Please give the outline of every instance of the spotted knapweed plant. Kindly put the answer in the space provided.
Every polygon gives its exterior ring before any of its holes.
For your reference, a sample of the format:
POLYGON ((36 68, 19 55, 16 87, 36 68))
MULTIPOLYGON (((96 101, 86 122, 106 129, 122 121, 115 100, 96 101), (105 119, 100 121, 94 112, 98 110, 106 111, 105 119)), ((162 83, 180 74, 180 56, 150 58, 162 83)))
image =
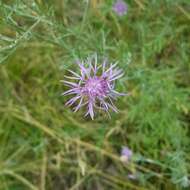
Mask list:
POLYGON ((76 95, 66 102, 67 106, 75 105, 74 112, 78 111, 81 107, 85 106, 87 107, 87 111, 85 116, 90 115, 91 119, 94 119, 94 109, 98 110, 99 109, 105 111, 109 114, 109 108, 115 112, 119 112, 118 111, 113 102, 119 96, 126 95, 126 94, 115 91, 115 80, 121 78, 124 74, 122 70, 117 68, 117 63, 111 64, 113 63, 108 63, 107 59, 104 59, 102 63, 98 65, 97 54, 93 54, 95 55, 88 57, 86 61, 77 61, 76 63, 80 70, 80 74, 77 73, 71 70, 67 70, 73 75, 64 77, 75 81, 62 80, 63 83, 71 89, 69 89, 61 95, 76 95), (78 103, 76 106, 77 101, 78 103))
POLYGON ((126 3, 122 0, 118 0, 114 3, 113 7, 113 11, 119 16, 122 16, 126 14, 128 9, 128 7, 126 3))

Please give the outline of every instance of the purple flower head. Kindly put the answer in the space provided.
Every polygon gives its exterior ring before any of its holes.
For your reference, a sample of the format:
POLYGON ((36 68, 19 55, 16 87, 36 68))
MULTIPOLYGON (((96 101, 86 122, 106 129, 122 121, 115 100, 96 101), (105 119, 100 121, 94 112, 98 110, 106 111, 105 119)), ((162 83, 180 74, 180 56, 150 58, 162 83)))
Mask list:
POLYGON ((126 3, 122 0, 117 0, 113 6, 113 10, 118 16, 122 16, 126 14, 128 9, 128 7, 126 3))
POLYGON ((121 160, 125 162, 128 162, 131 158, 133 154, 131 150, 127 147, 126 146, 122 148, 121 153, 121 160))
POLYGON ((74 82, 67 81, 63 80, 64 84, 71 88, 61 95, 76 95, 66 102, 66 105, 70 106, 78 103, 74 108, 74 112, 78 111, 81 107, 86 106, 87 108, 87 112, 85 116, 90 115, 91 118, 94 119, 94 109, 99 109, 107 112, 107 114, 110 109, 116 112, 118 111, 113 102, 118 96, 126 95, 126 94, 118 92, 114 90, 115 85, 115 80, 121 78, 123 75, 123 71, 117 68, 117 63, 108 65, 106 58, 98 67, 97 58, 96 54, 88 58, 83 62, 77 61, 77 65, 80 70, 80 74, 77 73, 71 70, 67 70, 74 76, 64 76, 69 79, 74 80, 74 82))

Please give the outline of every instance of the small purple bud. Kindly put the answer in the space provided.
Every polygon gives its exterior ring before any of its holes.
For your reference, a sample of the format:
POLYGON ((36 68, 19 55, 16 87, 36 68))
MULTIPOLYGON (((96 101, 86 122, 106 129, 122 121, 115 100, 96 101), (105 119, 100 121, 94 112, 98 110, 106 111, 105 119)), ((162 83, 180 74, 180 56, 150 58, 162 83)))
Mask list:
POLYGON ((137 179, 137 176, 134 174, 128 174, 128 178, 133 180, 137 179))
POLYGON ((120 156, 121 161, 126 162, 128 162, 131 158, 133 154, 131 150, 127 147, 125 147, 127 146, 123 147, 121 153, 121 158, 120 156))
POLYGON ((122 0, 117 0, 113 6, 113 10, 118 16, 122 16, 126 14, 127 14, 128 7, 126 3, 122 0))

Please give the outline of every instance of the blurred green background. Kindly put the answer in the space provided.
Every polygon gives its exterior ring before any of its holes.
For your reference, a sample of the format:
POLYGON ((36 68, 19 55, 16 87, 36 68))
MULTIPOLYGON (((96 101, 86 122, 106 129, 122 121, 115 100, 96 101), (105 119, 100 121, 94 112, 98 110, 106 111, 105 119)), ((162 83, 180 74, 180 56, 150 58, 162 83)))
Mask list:
POLYGON ((132 189, 139 190, 151 189, 178 190, 190 188, 190 103, 189 99, 190 89, 190 0, 126 0, 128 7, 127 16, 119 17, 111 10, 115 0, 0 0, 0 190, 111 190, 128 190, 132 189), (115 103, 120 110, 119 114, 111 113, 111 120, 104 114, 98 112, 94 121, 84 117, 84 109, 74 114, 71 109, 63 105, 69 99, 60 95, 67 88, 60 83, 69 68, 77 72, 74 63, 76 59, 84 59, 95 52, 98 54, 101 62, 101 57, 107 56, 111 62, 119 61, 119 66, 125 71, 125 75, 117 84, 117 91, 130 92, 131 96, 121 98, 115 103), (120 151, 123 146, 128 146, 133 152, 133 157, 130 163, 123 163, 120 159, 120 151), (128 174, 133 174, 136 179, 130 179, 128 174))

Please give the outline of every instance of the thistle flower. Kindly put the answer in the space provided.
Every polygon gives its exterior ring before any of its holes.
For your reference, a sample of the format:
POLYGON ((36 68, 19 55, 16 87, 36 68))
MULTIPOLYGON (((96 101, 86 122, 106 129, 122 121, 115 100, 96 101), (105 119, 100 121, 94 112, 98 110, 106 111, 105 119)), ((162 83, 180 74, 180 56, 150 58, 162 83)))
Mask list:
POLYGON ((127 8, 128 10, 127 4, 122 0, 117 0, 113 6, 113 10, 118 16, 122 16, 126 14, 127 12, 127 8))
POLYGON ((74 76, 64 76, 67 78, 76 81, 72 82, 64 80, 62 82, 71 88, 61 95, 76 95, 66 102, 66 105, 69 106, 73 105, 78 102, 78 106, 74 107, 74 112, 78 111, 81 107, 86 106, 87 108, 87 112, 85 116, 90 115, 91 119, 94 119, 94 109, 99 109, 104 111, 108 113, 109 109, 113 110, 115 112, 119 112, 113 103, 113 99, 114 100, 119 96, 125 95, 124 93, 120 93, 114 90, 115 86, 115 80, 123 76, 123 71, 117 68, 117 63, 108 65, 107 61, 108 60, 104 59, 103 63, 98 66, 97 59, 97 55, 89 56, 86 61, 77 61, 77 65, 80 70, 80 74, 77 73, 71 70, 67 70, 74 76))
POLYGON ((131 158, 133 154, 131 150, 127 147, 126 146, 122 148, 121 153, 121 158, 120 156, 121 161, 126 162, 128 162, 131 158))

